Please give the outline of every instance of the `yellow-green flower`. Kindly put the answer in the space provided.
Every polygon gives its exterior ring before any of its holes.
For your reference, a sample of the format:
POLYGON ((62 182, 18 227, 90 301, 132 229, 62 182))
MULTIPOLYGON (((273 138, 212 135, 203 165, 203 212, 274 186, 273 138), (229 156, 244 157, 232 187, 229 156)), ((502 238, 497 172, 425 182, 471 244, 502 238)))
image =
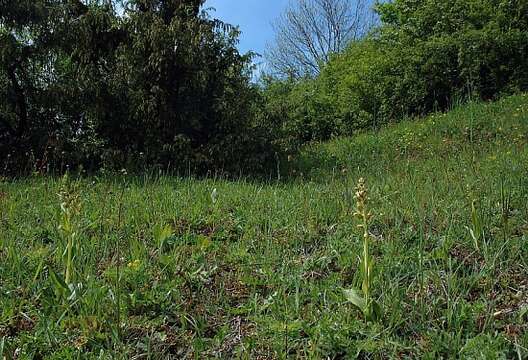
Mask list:
POLYGON ((132 270, 137 271, 141 265, 141 261, 139 260, 135 260, 133 261, 128 263, 127 266, 128 268, 132 270))

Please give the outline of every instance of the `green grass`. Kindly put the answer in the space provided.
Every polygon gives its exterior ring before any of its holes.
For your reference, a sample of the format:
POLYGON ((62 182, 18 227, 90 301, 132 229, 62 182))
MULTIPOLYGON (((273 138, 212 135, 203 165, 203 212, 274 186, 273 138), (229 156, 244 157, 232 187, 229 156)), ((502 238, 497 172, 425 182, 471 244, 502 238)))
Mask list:
POLYGON ((72 286, 61 283, 65 270, 65 252, 71 233, 59 228, 65 217, 59 201, 60 180, 44 176, 0 183, 0 359, 86 359, 245 358, 249 359, 288 358, 409 358, 520 359, 528 357, 528 96, 520 95, 489 104, 472 104, 418 121, 401 123, 379 131, 308 147, 290 162, 284 181, 266 183, 212 179, 200 180, 158 176, 128 177, 93 177, 77 180, 82 206, 78 216, 73 211, 72 286), (384 314, 378 322, 365 322, 362 313, 346 300, 342 290, 361 287, 360 259, 363 247, 363 234, 352 214, 355 210, 354 187, 359 177, 366 178, 372 212, 370 254, 376 261, 369 295, 380 304, 384 314))

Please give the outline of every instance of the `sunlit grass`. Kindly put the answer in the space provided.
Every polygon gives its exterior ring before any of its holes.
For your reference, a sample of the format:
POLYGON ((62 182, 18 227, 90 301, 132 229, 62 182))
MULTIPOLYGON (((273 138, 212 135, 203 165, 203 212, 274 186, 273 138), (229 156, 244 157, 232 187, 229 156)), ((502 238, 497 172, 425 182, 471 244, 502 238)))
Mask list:
POLYGON ((76 216, 73 260, 70 274, 76 293, 62 301, 53 274, 65 274, 68 235, 58 227, 65 221, 58 195, 62 180, 49 177, 0 181, 0 348, 7 359, 17 358, 214 358, 352 358, 359 356, 370 358, 525 358, 528 354, 528 176, 528 96, 513 96, 496 103, 473 104, 421 120, 404 122, 378 131, 307 147, 284 171, 282 182, 199 180, 146 175, 92 177, 77 180, 80 208, 76 216), (354 185, 363 176, 369 186, 371 220, 369 256, 375 261, 376 277, 368 297, 378 300, 384 314, 377 322, 365 322, 361 313, 347 302, 342 290, 362 284, 361 260, 364 250, 363 235, 352 216, 356 208, 354 185))

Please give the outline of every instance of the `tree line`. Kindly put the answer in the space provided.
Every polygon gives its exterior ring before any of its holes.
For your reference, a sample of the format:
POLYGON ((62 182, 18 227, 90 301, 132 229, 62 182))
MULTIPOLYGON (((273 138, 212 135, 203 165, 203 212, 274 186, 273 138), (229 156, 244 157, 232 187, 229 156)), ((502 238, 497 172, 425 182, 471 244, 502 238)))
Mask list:
POLYGON ((204 0, 0 0, 0 164, 3 172, 62 171, 69 167, 96 170, 102 168, 124 168, 140 170, 153 167, 202 174, 212 171, 231 173, 265 173, 273 170, 279 158, 294 152, 306 142, 325 140, 334 136, 351 135, 361 130, 447 108, 455 102, 471 98, 493 99, 503 94, 528 90, 528 4, 522 0, 396 0, 375 5, 364 0, 298 0, 276 24, 277 40, 265 55, 272 70, 257 83, 252 82, 252 53, 241 55, 237 49, 239 29, 213 18, 204 10, 204 0))
POLYGON ((302 77, 291 76, 292 72, 280 67, 272 68, 280 75, 263 78, 266 90, 265 113, 281 124, 279 131, 292 149, 308 141, 321 141, 335 136, 352 135, 365 129, 370 129, 406 118, 426 115, 431 112, 445 110, 456 104, 472 99, 493 100, 502 95, 528 90, 528 2, 519 0, 395 0, 377 4, 374 8, 379 20, 366 35, 357 40, 348 42, 343 50, 330 52, 328 61, 323 63, 315 75, 304 73, 302 77))
POLYGON ((214 169, 237 171, 251 166, 251 171, 264 167, 272 154, 264 132, 254 120, 258 91, 251 81, 251 54, 240 54, 236 47, 239 33, 237 28, 212 18, 202 11, 203 0, 131 0, 127 1, 33 0, 1 0, 0 11, 0 157, 5 171, 62 169, 81 166, 86 169, 158 166, 168 170, 189 169, 196 173, 214 169))

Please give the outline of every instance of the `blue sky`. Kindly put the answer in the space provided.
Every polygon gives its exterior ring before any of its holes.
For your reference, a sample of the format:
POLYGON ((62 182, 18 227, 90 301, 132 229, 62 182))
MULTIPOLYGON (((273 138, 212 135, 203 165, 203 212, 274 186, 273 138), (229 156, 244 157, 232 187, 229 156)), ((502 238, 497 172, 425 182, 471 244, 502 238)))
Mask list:
MULTIPOLYGON (((214 7, 217 11, 210 11, 211 16, 233 25, 238 25, 242 33, 240 40, 239 49, 242 53, 249 51, 254 51, 258 53, 263 54, 267 43, 272 42, 274 37, 273 30, 271 24, 281 13, 288 4, 288 0, 207 0, 205 4, 205 8, 214 7)), ((263 61, 257 58, 256 62, 263 61)))

